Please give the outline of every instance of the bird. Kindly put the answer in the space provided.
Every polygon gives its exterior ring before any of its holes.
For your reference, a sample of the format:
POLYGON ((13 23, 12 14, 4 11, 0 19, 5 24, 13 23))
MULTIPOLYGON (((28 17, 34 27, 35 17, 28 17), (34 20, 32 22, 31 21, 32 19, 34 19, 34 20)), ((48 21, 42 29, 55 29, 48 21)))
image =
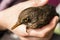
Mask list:
POLYGON ((54 16, 58 16, 59 18, 59 14, 56 12, 55 7, 54 7, 50 5, 47 4, 43 6, 34 7, 30 7, 25 9, 21 12, 15 25, 11 28, 12 30, 19 26, 19 25, 24 24, 28 26, 25 28, 30 29, 34 29, 41 28, 46 25, 50 23, 50 22, 53 18, 54 16))

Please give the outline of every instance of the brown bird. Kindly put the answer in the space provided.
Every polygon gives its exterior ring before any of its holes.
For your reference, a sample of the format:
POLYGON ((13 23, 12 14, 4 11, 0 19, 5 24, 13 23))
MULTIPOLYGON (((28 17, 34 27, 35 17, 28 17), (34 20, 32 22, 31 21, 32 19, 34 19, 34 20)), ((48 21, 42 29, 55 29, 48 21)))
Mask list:
POLYGON ((51 6, 47 4, 48 5, 43 6, 39 7, 41 6, 37 7, 30 7, 22 11, 19 16, 18 19, 17 23, 12 27, 12 30, 16 28, 18 26, 22 24, 23 24, 27 25, 27 29, 32 28, 33 29, 40 28, 50 23, 50 22, 54 16, 59 16, 56 12, 54 7, 51 6))

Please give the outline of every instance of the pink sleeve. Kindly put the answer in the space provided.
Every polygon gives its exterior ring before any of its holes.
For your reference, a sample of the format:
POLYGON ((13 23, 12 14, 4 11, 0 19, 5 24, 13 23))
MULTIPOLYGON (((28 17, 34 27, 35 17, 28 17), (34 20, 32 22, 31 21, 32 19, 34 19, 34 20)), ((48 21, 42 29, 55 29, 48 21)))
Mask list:
POLYGON ((60 2, 60 0, 49 0, 48 4, 53 6, 56 7, 60 2))

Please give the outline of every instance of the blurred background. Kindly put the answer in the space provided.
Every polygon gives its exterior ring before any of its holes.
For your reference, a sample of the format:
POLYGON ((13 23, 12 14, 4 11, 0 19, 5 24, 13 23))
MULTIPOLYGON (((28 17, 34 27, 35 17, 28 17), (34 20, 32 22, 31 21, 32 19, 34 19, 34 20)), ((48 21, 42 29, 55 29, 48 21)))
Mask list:
MULTIPOLYGON (((20 40, 17 35, 14 34, 8 30, 3 28, 5 30, 0 30, 0 40, 20 40)), ((12 6, 21 2, 25 1, 27 0, 0 0, 0 11, 4 11, 3 10, 8 8, 12 6)), ((60 40, 60 22, 59 22, 56 27, 53 35, 51 39, 52 40, 60 40)), ((60 0, 49 0, 48 4, 54 6, 56 8, 56 12, 60 15, 60 0)), ((1 29, 2 29, 2 28, 1 27, 1 29)))

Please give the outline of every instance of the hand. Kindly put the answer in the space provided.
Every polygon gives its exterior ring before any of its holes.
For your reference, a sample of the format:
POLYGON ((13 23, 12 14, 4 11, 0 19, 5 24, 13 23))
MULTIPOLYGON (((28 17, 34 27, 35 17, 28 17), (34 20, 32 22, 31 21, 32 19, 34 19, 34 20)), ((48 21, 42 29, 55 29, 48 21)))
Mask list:
POLYGON ((29 29, 28 35, 29 34, 27 37, 21 37, 22 40, 30 40, 28 39, 32 40, 30 39, 37 40, 49 40, 51 37, 55 28, 58 21, 58 17, 56 16, 55 16, 48 25, 45 26, 41 28, 37 29, 29 29))
POLYGON ((56 25, 56 20, 58 20, 58 17, 56 16, 56 17, 55 16, 53 20, 55 20, 54 22, 53 21, 49 24, 42 28, 41 29, 36 29, 34 30, 34 29, 31 29, 29 30, 29 33, 26 32, 26 25, 23 24, 19 26, 16 28, 17 29, 11 30, 11 28, 16 22, 17 21, 18 15, 20 14, 21 11, 29 7, 36 7, 36 6, 42 6, 45 5, 48 2, 48 0, 46 0, 44 1, 42 0, 41 1, 39 0, 37 2, 33 0, 33 1, 31 0, 30 1, 23 2, 16 5, 15 5, 9 8, 0 12, 1 15, 0 15, 0 25, 6 28, 7 28, 20 37, 22 40, 24 39, 25 40, 25 38, 29 40, 28 38, 25 37, 25 36, 34 36, 34 37, 41 37, 42 38, 45 37, 45 35, 55 28, 55 25, 56 25), (34 34, 32 35, 32 34, 34 34), (23 38, 23 39, 22 38, 23 38))
POLYGON ((55 16, 48 25, 41 27, 43 28, 33 29, 29 29, 29 35, 32 36, 40 37, 44 37, 48 34, 46 33, 49 33, 52 29, 53 31, 58 21, 58 16, 55 16))

